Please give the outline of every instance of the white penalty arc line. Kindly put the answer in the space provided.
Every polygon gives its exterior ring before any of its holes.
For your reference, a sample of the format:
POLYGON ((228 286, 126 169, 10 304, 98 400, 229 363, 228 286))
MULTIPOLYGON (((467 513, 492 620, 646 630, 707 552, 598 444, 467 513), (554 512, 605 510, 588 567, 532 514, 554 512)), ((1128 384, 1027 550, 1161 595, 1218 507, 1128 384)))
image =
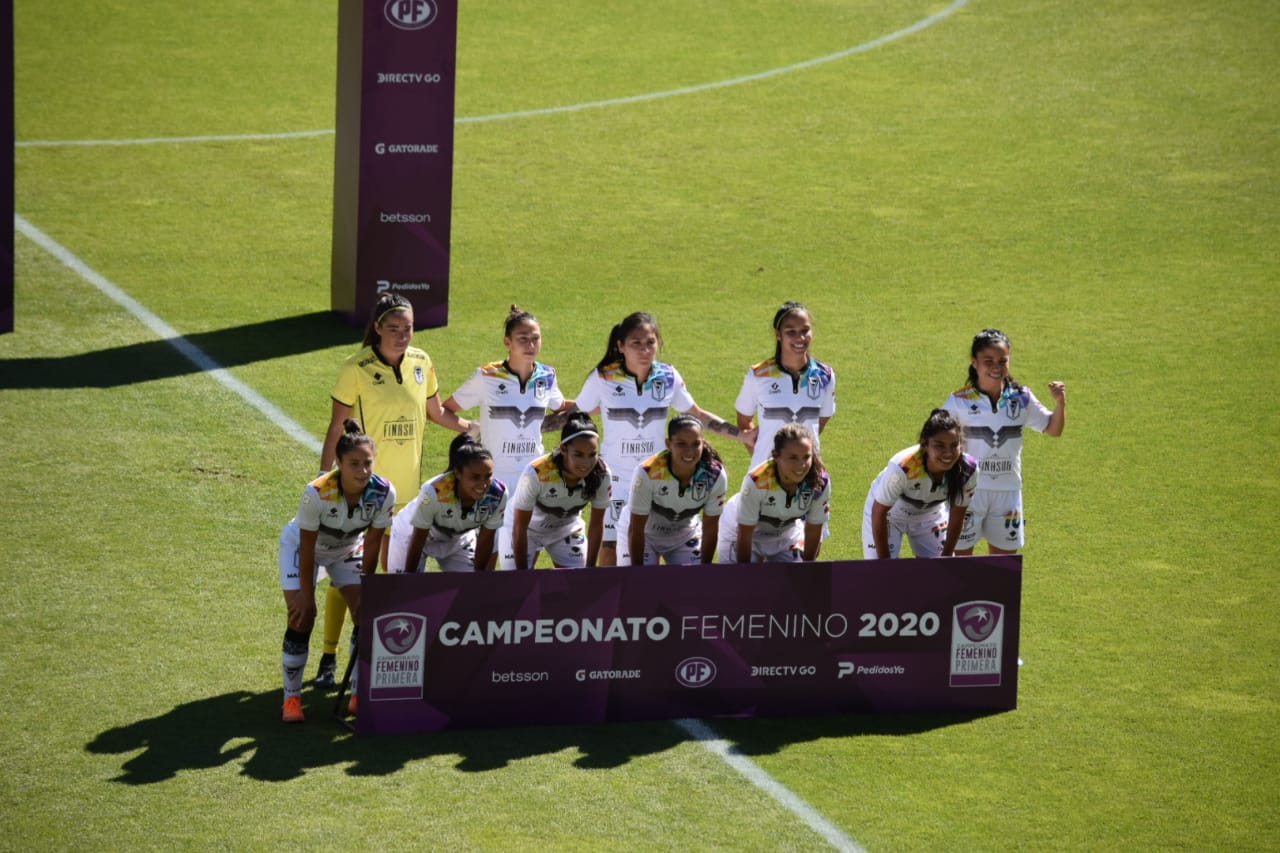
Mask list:
MULTIPOLYGON (((793 73, 867 52, 921 31, 949 17, 968 4, 969 0, 954 0, 947 7, 906 27, 837 52, 788 65, 733 78, 656 92, 543 108, 455 118, 455 124, 474 124, 562 114, 629 104, 642 103, 736 86, 793 73)), ((228 135, 191 136, 104 140, 45 140, 15 141, 15 147, 101 146, 116 146, 241 141, 283 140, 334 135, 334 129, 306 131, 228 135)))
MULTIPOLYGON (((71 252, 20 215, 14 214, 15 228, 61 263, 127 311, 199 369, 241 398, 283 431, 317 456, 321 453, 321 442, 276 406, 224 368, 173 328, 71 252)), ((862 849, 803 800, 713 731, 706 723, 686 718, 675 722, 680 728, 839 850, 861 853, 862 849)))

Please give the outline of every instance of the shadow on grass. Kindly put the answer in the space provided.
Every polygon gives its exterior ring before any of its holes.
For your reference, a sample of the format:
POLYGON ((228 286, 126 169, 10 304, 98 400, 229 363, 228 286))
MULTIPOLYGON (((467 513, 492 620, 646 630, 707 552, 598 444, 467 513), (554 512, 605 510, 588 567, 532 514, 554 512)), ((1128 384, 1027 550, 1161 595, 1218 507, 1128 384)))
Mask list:
MULTIPOLYGON (((202 372, 205 368, 198 366, 179 349, 181 341, 158 340, 56 358, 30 358, 0 359, 0 389, 108 388, 202 372)), ((330 312, 322 311, 293 317, 283 318, 187 336, 185 340, 223 367, 227 368, 347 344, 355 352, 361 333, 330 312)))
MULTIPOLYGON (((398 772, 410 761, 439 756, 459 756, 455 768, 466 773, 498 770, 519 759, 571 750, 581 754, 572 764, 582 770, 620 767, 636 757, 664 752, 691 739, 678 726, 668 721, 450 731, 432 734, 357 737, 333 718, 335 694, 304 692, 308 722, 300 726, 280 723, 280 691, 275 689, 261 693, 235 692, 180 705, 166 714, 104 731, 85 747, 93 754, 141 753, 127 760, 114 781, 137 786, 174 778, 180 771, 213 768, 246 758, 241 773, 261 781, 286 781, 303 775, 310 768, 349 763, 352 776, 383 776, 398 772)), ((985 713, 863 715, 717 720, 709 721, 714 730, 746 756, 768 755, 794 743, 857 736, 903 736, 968 722, 990 715, 985 713)))

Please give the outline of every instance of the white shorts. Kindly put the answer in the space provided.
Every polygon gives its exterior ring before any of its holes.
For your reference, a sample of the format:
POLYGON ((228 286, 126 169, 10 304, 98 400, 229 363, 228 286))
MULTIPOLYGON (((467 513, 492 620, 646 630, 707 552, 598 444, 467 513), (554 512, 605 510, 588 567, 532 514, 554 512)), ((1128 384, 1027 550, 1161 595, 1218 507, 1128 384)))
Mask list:
MULTIPOLYGON (((429 533, 416 569, 417 573, 425 571, 427 556, 435 559, 442 571, 450 572, 474 571, 477 531, 473 529, 452 537, 446 537, 434 528, 429 533)), ((413 513, 401 512, 394 515, 388 552, 388 572, 402 574, 414 528, 411 519, 413 513)))
MULTIPOLYGON (((932 511, 918 512, 907 512, 900 502, 889 510, 887 519, 889 554, 890 559, 901 557, 901 541, 904 535, 908 538, 915 557, 936 557, 941 555, 949 518, 946 503, 939 503, 932 511)), ((869 494, 865 503, 862 528, 863 551, 865 559, 877 559, 878 555, 875 547, 871 516, 874 498, 869 494)))
POLYGON ((697 517, 695 523, 688 528, 664 535, 653 535, 646 531, 645 552, 642 559, 633 562, 629 550, 630 512, 624 509, 624 517, 619 521, 618 532, 619 539, 618 566, 641 565, 658 565, 659 559, 670 565, 690 565, 699 563, 702 539, 701 530, 701 516, 697 517))
POLYGON ((1025 544, 1025 523, 1021 491, 999 491, 979 488, 975 493, 964 519, 964 524, 956 547, 958 551, 971 549, 984 537, 990 545, 1007 551, 1020 550, 1025 544))
MULTIPOLYGON (((363 554, 363 536, 359 536, 349 550, 336 554, 317 554, 313 584, 317 584, 327 575, 331 580, 331 585, 339 588, 360 583, 363 554)), ((291 522, 283 528, 280 539, 278 558, 281 588, 286 591, 295 591, 301 588, 298 568, 299 558, 299 529, 291 522)))
MULTIPOLYGON (((804 540, 804 525, 797 519, 776 535, 762 535, 758 526, 753 535, 749 562, 803 562, 804 540)), ((718 545, 718 562, 728 564, 737 563, 738 517, 738 496, 734 495, 725 505, 721 517, 718 545)))
MULTIPOLYGON (((571 523, 552 528, 538 528, 531 524, 527 531, 527 565, 533 569, 539 551, 545 551, 557 568, 581 568, 586 566, 587 546, 586 527, 580 516, 574 518, 571 523)), ((515 570, 513 551, 508 565, 500 565, 500 570, 515 570)), ((503 547, 505 561, 508 549, 503 547)))

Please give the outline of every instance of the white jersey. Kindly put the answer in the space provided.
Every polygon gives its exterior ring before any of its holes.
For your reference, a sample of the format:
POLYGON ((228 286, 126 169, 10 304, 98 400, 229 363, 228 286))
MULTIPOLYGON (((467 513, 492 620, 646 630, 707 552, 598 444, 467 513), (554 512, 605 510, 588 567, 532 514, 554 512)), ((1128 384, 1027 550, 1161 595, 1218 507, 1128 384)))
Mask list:
POLYGON ((337 562, 352 552, 362 541, 362 534, 371 527, 386 528, 391 524, 391 514, 395 504, 395 491, 391 483, 375 474, 371 477, 357 505, 353 507, 348 505, 342 491, 339 470, 333 470, 309 483, 305 489, 297 513, 284 530, 316 531, 315 560, 317 565, 325 565, 337 562))
POLYGON ((516 487, 512 502, 515 509, 533 512, 529 530, 567 529, 581 522, 581 512, 589 503, 595 511, 602 511, 608 507, 611 497, 610 480, 607 470, 594 496, 589 499, 585 496, 585 487, 582 482, 572 489, 567 487, 551 453, 536 459, 527 465, 516 487))
POLYGON ((750 465, 754 468, 766 461, 772 454, 774 437, 780 427, 789 423, 800 423, 809 427, 816 440, 819 435, 820 420, 834 415, 836 381, 834 372, 830 366, 811 358, 803 371, 795 375, 783 369, 773 357, 748 369, 734 409, 741 415, 755 417, 759 432, 750 465))
POLYGON ((590 373, 575 402, 584 413, 599 409, 604 427, 601 455, 611 470, 617 490, 616 500, 625 501, 636 466, 664 448, 666 423, 670 410, 685 412, 693 408, 695 403, 678 371, 669 364, 654 362, 645 383, 638 386, 635 377, 625 371, 620 363, 590 373))
POLYGON ((507 500, 507 487, 501 480, 493 479, 485 495, 468 509, 464 507, 456 490, 456 475, 451 471, 439 475, 424 483, 416 500, 418 505, 410 520, 413 527, 430 531, 433 538, 454 538, 461 534, 483 526, 495 530, 501 527, 507 500))
POLYGON ((565 399, 557 383, 555 369, 536 361, 529 379, 525 384, 503 361, 488 364, 478 368, 451 396, 463 410, 479 407, 482 445, 494 456, 495 478, 515 485, 526 464, 544 453, 541 435, 542 421, 547 411, 560 409, 565 399))
POLYGON ((756 527, 756 535, 768 538, 781 537, 800 523, 824 525, 828 522, 830 511, 830 480, 824 471, 820 486, 815 489, 805 480, 799 484, 794 495, 788 494, 778 480, 775 460, 771 459, 754 468, 745 476, 738 496, 737 513, 737 525, 756 527))
MULTIPOLYGON (((870 497, 880 504, 908 515, 932 515, 947 499, 947 484, 945 479, 935 483, 926 469, 925 458, 917 444, 894 455, 886 467, 870 486, 870 497)), ((967 454, 962 454, 957 464, 963 484, 955 502, 957 506, 969 506, 978 482, 977 460, 967 454)))
POLYGON ((423 550, 422 561, 428 556, 435 557, 445 570, 450 570, 456 565, 474 570, 474 532, 482 527, 496 529, 501 526, 509 492, 504 484, 495 478, 483 498, 468 509, 463 508, 456 494, 456 476, 450 472, 436 477, 423 484, 418 494, 393 520, 388 556, 388 570, 395 573, 403 572, 414 529, 418 528, 430 531, 423 550), (464 554, 468 559, 454 560, 455 554, 464 554))
POLYGON ((943 408, 952 413, 963 427, 966 449, 979 461, 979 489, 999 491, 1020 491, 1022 486, 1021 467, 1021 454, 1024 426, 1042 432, 1046 429, 1052 413, 1044 407, 1027 387, 1008 385, 996 402, 970 384, 948 396, 943 408))
POLYGON ((727 474, 722 464, 713 461, 708 464, 699 461, 691 477, 689 486, 682 490, 679 481, 671 471, 669 465, 669 453, 664 451, 645 461, 634 472, 627 511, 648 517, 645 528, 646 535, 664 541, 686 538, 700 528, 699 515, 719 516, 722 512, 727 492, 727 474))

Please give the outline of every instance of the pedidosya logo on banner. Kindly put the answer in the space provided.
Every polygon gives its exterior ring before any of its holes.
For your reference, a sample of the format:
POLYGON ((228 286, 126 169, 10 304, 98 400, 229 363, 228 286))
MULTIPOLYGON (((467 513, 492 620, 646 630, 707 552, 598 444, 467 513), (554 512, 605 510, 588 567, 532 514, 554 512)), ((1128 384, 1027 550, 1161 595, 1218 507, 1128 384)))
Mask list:
POLYGON ((966 687, 999 686, 1001 682, 1001 670, 1004 608, 1001 604, 990 601, 971 601, 954 606, 953 613, 950 683, 951 687, 966 687))
POLYGON ((374 636, 372 645, 370 695, 371 700, 406 699, 419 699, 423 698, 427 619, 419 614, 404 612, 397 612, 379 616, 374 621, 374 636))

